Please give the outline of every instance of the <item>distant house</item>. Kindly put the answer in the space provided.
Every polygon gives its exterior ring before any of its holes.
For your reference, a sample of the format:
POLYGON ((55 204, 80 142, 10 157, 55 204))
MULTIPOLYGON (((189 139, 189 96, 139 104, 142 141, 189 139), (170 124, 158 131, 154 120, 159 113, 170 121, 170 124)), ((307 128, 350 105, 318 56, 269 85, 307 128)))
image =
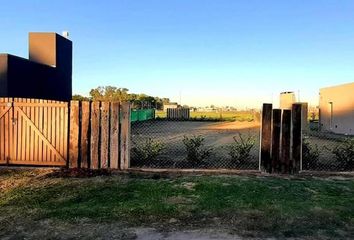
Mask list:
POLYGON ((322 131, 329 131, 335 133, 341 134, 354 135, 354 83, 347 83, 349 84, 344 84, 320 89, 319 104, 319 119, 320 127, 322 131))
POLYGON ((294 92, 284 92, 280 93, 280 105, 279 103, 280 109, 292 109, 292 103, 293 105, 296 101, 296 98, 294 92))
POLYGON ((178 103, 174 102, 172 102, 164 104, 163 108, 164 112, 167 112, 167 109, 171 108, 169 109, 175 109, 179 107, 178 103))
POLYGON ((65 37, 55 33, 29 33, 29 60, 9 54, 0 54, 0 97, 36 98, 41 99, 57 100, 66 101, 71 99, 72 95, 72 42, 65 37))
POLYGON ((306 102, 296 102, 296 97, 294 92, 282 92, 281 91, 280 96, 279 108, 283 110, 291 110, 294 103, 295 104, 301 104, 302 106, 302 128, 305 133, 309 128, 308 119, 308 103, 306 102))

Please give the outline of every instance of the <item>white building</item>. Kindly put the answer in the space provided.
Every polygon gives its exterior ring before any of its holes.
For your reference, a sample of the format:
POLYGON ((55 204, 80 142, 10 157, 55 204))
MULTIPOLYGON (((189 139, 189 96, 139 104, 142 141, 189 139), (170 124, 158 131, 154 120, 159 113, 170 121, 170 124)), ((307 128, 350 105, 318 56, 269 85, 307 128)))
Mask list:
POLYGON ((354 83, 347 83, 349 84, 344 84, 320 89, 319 103, 320 123, 320 127, 322 131, 330 131, 335 133, 342 134, 354 135, 354 83))
POLYGON ((173 109, 179 108, 177 107, 179 106, 178 103, 171 102, 171 103, 164 104, 163 108, 164 112, 168 112, 167 111, 168 108, 173 109))

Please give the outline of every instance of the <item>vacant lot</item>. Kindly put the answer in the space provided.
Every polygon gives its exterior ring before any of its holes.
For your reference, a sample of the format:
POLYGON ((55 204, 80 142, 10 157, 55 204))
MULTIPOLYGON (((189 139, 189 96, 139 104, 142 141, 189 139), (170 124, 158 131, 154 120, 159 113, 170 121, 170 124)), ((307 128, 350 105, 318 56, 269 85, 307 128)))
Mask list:
POLYGON ((154 175, 150 176, 116 175, 96 176, 92 171, 89 178, 79 173, 80 178, 74 177, 66 177, 66 173, 59 172, 32 170, 13 171, 0 170, 0 238, 60 239, 77 238, 146 239, 150 236, 154 239, 164 239, 170 236, 180 236, 181 231, 202 234, 207 234, 214 231, 221 238, 242 237, 249 238, 256 237, 324 239, 349 239, 354 237, 354 178, 332 177, 321 178, 309 177, 267 177, 254 175, 242 176, 187 176, 183 177, 154 175))
POLYGON ((133 146, 142 146, 149 138, 155 142, 163 144, 163 150, 157 158, 146 161, 137 160, 132 162, 133 167, 185 168, 221 168, 244 169, 258 169, 259 139, 259 123, 253 122, 208 122, 186 121, 149 121, 145 122, 137 122, 132 125, 132 138, 133 146), (193 166, 186 160, 186 150, 182 140, 185 136, 189 137, 196 136, 203 136, 205 147, 212 148, 212 154, 197 166, 193 166), (242 163, 233 162, 230 158, 226 147, 230 144, 234 143, 234 137, 238 138, 240 133, 244 138, 251 137, 255 142, 251 152, 251 156, 242 163))

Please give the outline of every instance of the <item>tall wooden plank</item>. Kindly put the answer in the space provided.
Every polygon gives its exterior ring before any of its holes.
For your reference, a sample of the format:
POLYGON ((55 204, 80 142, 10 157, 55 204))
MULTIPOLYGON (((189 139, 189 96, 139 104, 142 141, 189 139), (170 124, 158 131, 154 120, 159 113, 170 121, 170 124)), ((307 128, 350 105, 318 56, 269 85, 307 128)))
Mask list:
POLYGON ((79 155, 79 102, 77 101, 71 101, 70 106, 70 129, 69 150, 69 167, 72 168, 76 168, 80 165, 78 165, 79 155))
POLYGON ((101 105, 101 125, 100 123, 101 128, 100 147, 101 151, 100 152, 100 161, 101 159, 100 167, 103 168, 107 168, 109 167, 108 162, 109 164, 109 132, 110 134, 109 127, 109 123, 110 103, 108 102, 102 102, 101 105))
MULTIPOLYGON (((43 134, 48 140, 48 108, 49 107, 45 106, 43 108, 43 134)), ((47 148, 47 147, 44 143, 43 145, 43 161, 48 161, 47 148)), ((43 100, 43 104, 47 104, 48 102, 47 100, 43 100)))
MULTIPOLYGON (((25 160, 30 161, 30 129, 31 131, 30 127, 24 119, 23 120, 25 127, 25 131, 26 137, 25 135, 26 146, 25 150, 26 154, 25 160)), ((30 115, 29 107, 25 106, 26 107, 23 107, 25 115, 27 116, 30 115)), ((29 99, 25 99, 25 103, 29 103, 30 101, 29 99)))
MULTIPOLYGON (((8 128, 9 132, 8 137, 8 160, 10 160, 14 158, 14 154, 13 137, 14 132, 13 117, 14 119, 13 112, 13 107, 11 107, 8 112, 8 128)), ((11 98, 8 99, 9 102, 13 102, 13 99, 11 98)))
MULTIPOLYGON (((18 109, 16 109, 18 116, 18 125, 19 133, 18 131, 19 150, 18 160, 25 160, 25 150, 26 146, 25 139, 25 130, 24 126, 23 117, 22 116, 18 114, 18 109)), ((25 100, 22 98, 21 97, 18 101, 22 103, 25 100)))
POLYGON ((65 137, 64 120, 65 122, 64 113, 65 107, 60 107, 59 110, 59 119, 60 123, 59 130, 60 128, 59 135, 60 136, 59 143, 59 151, 63 157, 64 155, 65 157, 64 146, 64 141, 66 141, 65 137))
POLYGON ((271 155, 272 163, 272 169, 271 167, 272 172, 279 172, 279 168, 280 162, 279 164, 280 148, 280 143, 281 123, 281 110, 279 109, 273 109, 273 113, 272 130, 272 151, 271 155))
POLYGON ((91 168, 94 169, 98 169, 99 167, 99 146, 100 118, 100 102, 92 102, 91 109, 91 130, 90 151, 90 160, 91 168))
POLYGON ((281 144, 281 157, 280 161, 281 163, 281 172, 284 173, 289 173, 290 155, 290 146, 291 140, 290 142, 291 132, 291 110, 283 110, 282 119, 282 125, 281 144))
MULTIPOLYGON (((34 161, 34 148, 35 140, 34 127, 32 126, 30 126, 30 157, 30 161, 34 161)), ((29 106, 29 112, 28 116, 31 121, 33 121, 34 117, 34 108, 31 106, 29 106)), ((33 103, 34 101, 34 99, 29 99, 30 103, 33 103)))
POLYGON ((68 148, 69 142, 69 120, 70 122, 69 115, 69 104, 67 103, 65 103, 64 112, 64 155, 63 155, 67 162, 68 162, 69 156, 69 146, 68 148))
MULTIPOLYGON (((39 131, 43 133, 43 107, 41 106, 39 107, 38 108, 38 117, 39 131)), ((38 161, 43 161, 43 141, 38 137, 39 140, 38 145, 38 161)), ((42 104, 43 104, 43 100, 39 100, 39 103, 42 104)))
POLYGON ((60 153, 60 146, 61 132, 60 125, 61 127, 60 120, 60 109, 59 107, 55 107, 56 120, 55 121, 55 147, 60 153))
POLYGON ((80 142, 81 146, 80 148, 81 154, 81 163, 80 167, 83 168, 89 168, 89 144, 90 138, 89 133, 90 135, 90 128, 89 130, 90 124, 90 102, 86 101, 82 101, 84 102, 81 102, 81 138, 80 142))
MULTIPOLYGON (((53 146, 56 147, 55 145, 56 143, 55 138, 56 140, 56 111, 55 107, 51 107, 52 110, 51 111, 52 114, 51 119, 52 119, 51 124, 52 125, 51 128, 51 139, 50 141, 53 146)), ((55 161, 54 162, 57 160, 56 156, 52 150, 51 153, 51 157, 52 155, 51 161, 55 161)), ((50 101, 53 103, 55 103, 55 101, 50 101)))
POLYGON ((261 137, 261 143, 260 141, 261 146, 260 148, 261 152, 260 157, 261 157, 260 162, 262 171, 266 171, 270 169, 271 161, 271 132, 271 128, 272 108, 272 104, 263 104, 262 113, 261 137))
POLYGON ((303 123, 302 116, 302 104, 293 104, 292 107, 292 159, 290 167, 291 167, 291 172, 294 173, 298 173, 300 170, 300 166, 302 155, 302 121, 303 123))
POLYGON ((119 103, 115 102, 111 104, 111 111, 110 138, 110 168, 115 169, 119 169, 119 134, 120 116, 119 111, 120 113, 120 107, 119 103))
MULTIPOLYGON (((18 140, 18 113, 13 108, 13 117, 12 122, 13 132, 12 151, 13 152, 12 159, 17 160, 18 158, 19 143, 18 140)), ((14 98, 14 102, 18 102, 19 100, 18 98, 14 98)))
MULTIPOLYGON (((33 151, 34 153, 34 157, 33 161, 38 161, 38 143, 39 138, 38 135, 34 134, 34 147, 33 151)), ((38 107, 34 106, 32 106, 33 112, 33 118, 31 119, 37 128, 38 128, 38 107)), ((38 103, 38 100, 34 98, 33 103, 38 103)))
MULTIPOLYGON (((9 140, 9 135, 10 130, 9 123, 9 114, 10 114, 9 112, 5 114, 4 117, 5 125, 4 123, 5 132, 4 136, 5 154, 5 159, 3 159, 7 162, 8 161, 10 156, 9 151, 9 145, 10 147, 9 140)), ((10 103, 8 98, 5 98, 5 102, 10 103)))
POLYGON ((131 136, 130 134, 131 130, 131 126, 130 117, 131 107, 129 102, 125 102, 127 103, 122 103, 121 108, 122 117, 121 130, 121 150, 120 148, 121 156, 121 161, 120 166, 122 170, 127 170, 130 166, 130 146, 131 136))

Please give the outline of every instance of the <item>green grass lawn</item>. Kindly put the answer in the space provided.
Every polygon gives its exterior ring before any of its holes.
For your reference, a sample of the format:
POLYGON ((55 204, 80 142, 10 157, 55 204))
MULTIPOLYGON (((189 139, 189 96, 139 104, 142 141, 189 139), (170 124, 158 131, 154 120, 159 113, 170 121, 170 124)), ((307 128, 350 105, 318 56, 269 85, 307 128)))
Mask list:
MULTIPOLYGON (((250 121, 254 120, 255 115, 251 112, 243 111, 228 111, 226 112, 191 112, 190 115, 191 118, 197 120, 206 120, 210 119, 219 120, 221 119, 225 121, 250 121)), ((166 118, 166 112, 162 111, 156 111, 156 117, 161 118, 166 118)))
POLYGON ((0 231, 5 230, 7 221, 16 223, 16 219, 27 219, 34 221, 45 219, 52 219, 68 222, 79 219, 89 219, 93 221, 124 222, 132 226, 150 226, 157 225, 169 228, 206 228, 210 227, 223 228, 242 236, 279 237, 340 238, 349 238, 354 236, 354 179, 310 178, 296 178, 292 179, 276 177, 246 176, 206 176, 172 177, 161 178, 157 176, 102 176, 87 178, 69 178, 44 175, 36 178, 36 174, 25 172, 16 173, 11 172, 0 175, 0 231))

